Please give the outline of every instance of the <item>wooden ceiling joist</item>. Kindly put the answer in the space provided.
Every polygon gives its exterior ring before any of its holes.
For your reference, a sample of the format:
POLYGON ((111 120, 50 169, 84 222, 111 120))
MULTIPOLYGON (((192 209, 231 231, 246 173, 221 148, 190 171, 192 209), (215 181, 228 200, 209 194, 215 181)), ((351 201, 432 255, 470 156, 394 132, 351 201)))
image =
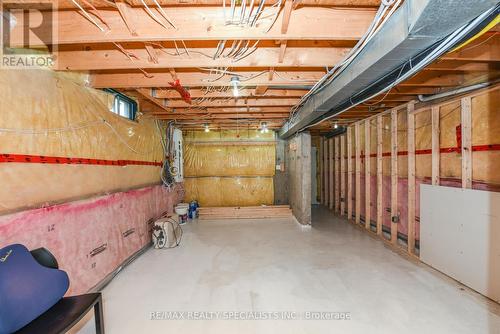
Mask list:
POLYGON ((331 67, 341 60, 349 50, 348 48, 339 48, 335 47, 329 48, 286 48, 286 55, 281 47, 267 48, 259 48, 243 59, 233 59, 221 57, 213 59, 216 48, 202 48, 190 50, 190 56, 185 54, 177 55, 175 49, 161 49, 149 43, 142 49, 126 49, 136 57, 131 59, 120 50, 111 45, 113 49, 103 50, 77 51, 61 51, 56 53, 55 69, 81 71, 97 70, 166 68, 227 67, 271 67, 331 67), (156 61, 150 61, 153 56, 156 61))
MULTIPOLYGON (((313 6, 336 7, 344 7, 349 8, 354 6, 359 7, 374 8, 380 6, 380 0, 357 0, 354 2, 351 0, 300 0, 300 6, 313 6)), ((161 6, 176 7, 201 6, 222 6, 222 0, 192 0, 188 1, 170 0, 156 0, 161 6)), ((113 8, 109 1, 101 0, 86 0, 91 3, 97 8, 113 8)), ((58 9, 71 9, 75 7, 71 0, 56 0, 58 9)), ((132 7, 141 7, 143 5, 141 0, 126 0, 132 7)), ((147 5, 154 7, 155 5, 155 0, 143 0, 147 5)), ((278 0, 267 0, 265 4, 270 5, 278 4, 278 0)), ((261 0, 255 0, 254 5, 260 4, 261 0)))
MULTIPOLYGON (((167 29, 163 27, 146 14, 143 8, 129 8, 129 16, 134 23, 137 35, 133 35, 130 31, 118 10, 102 10, 100 14, 109 27, 108 31, 102 32, 99 28, 89 21, 77 10, 60 10, 55 17, 53 25, 60 28, 56 36, 52 36, 48 26, 41 26, 37 32, 40 42, 32 41, 31 47, 40 47, 47 43, 64 44, 136 42, 198 40, 244 40, 250 38, 256 40, 328 40, 332 41, 357 40, 363 35, 374 17, 375 11, 363 9, 337 9, 317 7, 306 7, 294 10, 294 19, 290 21, 286 34, 281 33, 281 20, 275 23, 270 30, 266 31, 271 22, 267 19, 258 23, 256 27, 238 27, 225 25, 222 7, 180 7, 173 11, 169 11, 170 18, 179 29, 167 29)), ((15 26, 11 32, 11 46, 23 46, 23 33, 29 28, 20 24, 15 26)), ((29 20, 25 20, 20 16, 24 13, 17 13, 16 22, 27 24, 35 21, 37 12, 29 12, 33 17, 29 20)))
MULTIPOLYGON (((303 96, 308 90, 296 90, 274 89, 268 89, 264 86, 257 86, 266 88, 265 92, 261 94, 254 93, 254 89, 240 89, 240 98, 250 97, 257 97, 260 99, 291 98, 297 98, 303 96)), ((219 91, 211 92, 206 92, 205 90, 193 88, 189 90, 192 99, 199 98, 222 99, 232 98, 234 94, 230 91, 218 92, 219 91)), ((179 93, 172 89, 149 89, 152 96, 159 98, 163 98, 173 100, 178 99, 182 99, 179 93)))
MULTIPOLYGON (((170 74, 162 72, 158 73, 150 72, 147 77, 144 73, 139 72, 137 73, 98 73, 90 75, 90 85, 95 88, 117 88, 122 89, 144 87, 154 88, 159 87, 170 87, 169 82, 172 81, 170 74)), ((256 72, 241 72, 242 76, 240 79, 241 87, 250 86, 270 86, 274 85, 285 86, 301 86, 313 84, 323 76, 324 72, 307 71, 303 72, 282 72, 278 71, 279 76, 276 75, 271 82, 266 73, 256 72), (245 77, 249 78, 248 81, 245 77)), ((223 87, 230 86, 230 82, 232 75, 227 75, 215 81, 218 76, 214 75, 210 76, 208 73, 194 72, 177 72, 178 77, 182 85, 186 87, 203 87, 209 85, 215 87, 223 87)))

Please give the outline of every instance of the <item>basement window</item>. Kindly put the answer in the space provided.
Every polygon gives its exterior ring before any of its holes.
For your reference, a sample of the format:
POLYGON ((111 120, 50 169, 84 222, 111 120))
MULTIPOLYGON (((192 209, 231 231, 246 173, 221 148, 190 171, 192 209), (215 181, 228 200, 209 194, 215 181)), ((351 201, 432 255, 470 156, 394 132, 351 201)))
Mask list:
POLYGON ((103 90, 113 95, 114 95, 114 101, 113 106, 111 111, 114 113, 131 120, 135 120, 135 118, 137 111, 137 102, 123 94, 112 89, 105 89, 103 90))

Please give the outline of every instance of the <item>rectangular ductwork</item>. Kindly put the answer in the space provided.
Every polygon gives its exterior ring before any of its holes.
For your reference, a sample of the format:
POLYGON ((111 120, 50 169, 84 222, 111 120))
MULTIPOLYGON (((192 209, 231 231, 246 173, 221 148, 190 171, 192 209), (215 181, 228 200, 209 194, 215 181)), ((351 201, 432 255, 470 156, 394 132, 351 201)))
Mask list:
POLYGON ((293 121, 287 121, 280 131, 280 137, 286 138, 324 117, 327 113, 344 111, 340 107, 353 96, 360 92, 420 53, 484 12, 496 5, 496 0, 480 0, 476 1, 462 0, 406 0, 350 64, 331 82, 322 90, 309 98, 297 111, 297 115, 293 121))

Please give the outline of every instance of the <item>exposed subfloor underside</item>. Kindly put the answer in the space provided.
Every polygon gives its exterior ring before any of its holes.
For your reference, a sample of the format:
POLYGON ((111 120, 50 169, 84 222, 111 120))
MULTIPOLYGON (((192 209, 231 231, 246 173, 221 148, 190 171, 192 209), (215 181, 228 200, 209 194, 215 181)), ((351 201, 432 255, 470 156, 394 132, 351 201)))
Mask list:
MULTIPOLYGON (((187 224, 180 248, 166 250, 149 250, 121 272, 103 291, 105 323, 107 333, 278 333, 317 333, 321 332, 358 333, 500 333, 500 306, 475 293, 427 266, 409 261, 387 248, 382 242, 331 214, 325 208, 315 208, 313 212, 313 228, 302 227, 293 221, 281 220, 204 221, 187 224), (298 312, 284 315, 305 316, 305 312, 349 312, 351 320, 261 320, 231 321, 215 320, 150 320, 152 312, 166 312, 200 311, 205 312, 227 311, 298 312)), ((93 322, 89 320, 79 333, 94 333, 93 322)))

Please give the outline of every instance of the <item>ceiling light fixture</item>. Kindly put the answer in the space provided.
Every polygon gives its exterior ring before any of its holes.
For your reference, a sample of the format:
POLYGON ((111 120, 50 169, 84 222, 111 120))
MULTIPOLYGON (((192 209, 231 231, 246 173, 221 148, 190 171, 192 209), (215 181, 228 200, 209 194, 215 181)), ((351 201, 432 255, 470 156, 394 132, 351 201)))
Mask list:
POLYGON ((268 127, 266 122, 262 122, 261 125, 261 133, 267 133, 269 132, 268 127))
POLYGON ((239 95, 239 91, 238 86, 240 82, 239 77, 235 76, 233 77, 232 77, 230 82, 232 87, 233 95, 234 97, 238 97, 239 95))

